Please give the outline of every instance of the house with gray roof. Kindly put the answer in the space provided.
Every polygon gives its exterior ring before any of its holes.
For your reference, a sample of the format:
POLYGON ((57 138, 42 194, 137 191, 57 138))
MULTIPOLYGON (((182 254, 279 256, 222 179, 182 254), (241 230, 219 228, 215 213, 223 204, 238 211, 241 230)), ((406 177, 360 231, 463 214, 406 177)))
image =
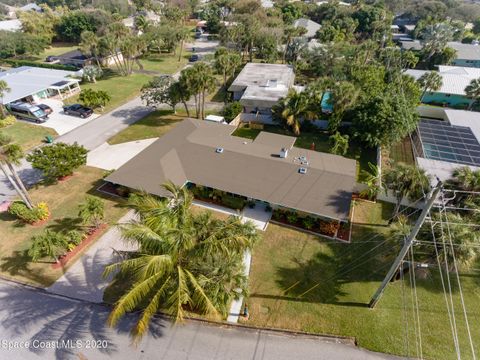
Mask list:
POLYGON ((270 115, 272 106, 276 104, 280 99, 288 94, 289 89, 293 87, 295 76, 292 65, 279 64, 247 63, 228 89, 228 91, 233 93, 233 99, 240 102, 243 105, 245 113, 254 113, 270 115))
POLYGON ((310 39, 314 38, 317 32, 321 27, 321 25, 309 19, 305 18, 300 18, 302 19, 297 19, 292 25, 296 28, 300 27, 306 29, 306 33, 302 36, 308 39, 310 39))
POLYGON ((0 73, 0 80, 5 81, 10 89, 10 91, 5 93, 0 99, 0 103, 5 105, 15 101, 24 100, 29 100, 36 101, 47 98, 54 97, 62 99, 72 96, 80 91, 79 80, 72 77, 76 74, 71 71, 67 71, 50 69, 35 67, 21 66, 23 67, 14 68, 0 73))
POLYGON ((221 124, 193 119, 186 119, 139 154, 106 178, 107 182, 165 197, 169 194, 161 187, 168 179, 179 186, 201 186, 222 191, 230 194, 269 203, 273 208, 280 207, 339 221, 348 221, 356 173, 356 161, 341 156, 294 147, 295 137, 262 132, 253 140, 232 136, 235 127, 227 124, 221 124))

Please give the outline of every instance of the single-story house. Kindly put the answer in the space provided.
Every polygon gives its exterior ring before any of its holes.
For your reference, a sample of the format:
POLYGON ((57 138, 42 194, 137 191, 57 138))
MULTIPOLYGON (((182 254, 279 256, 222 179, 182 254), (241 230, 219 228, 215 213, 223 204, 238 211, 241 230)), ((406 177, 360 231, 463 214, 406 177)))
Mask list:
POLYGON ((23 67, 14 68, 0 73, 0 79, 6 82, 11 91, 4 93, 3 98, 0 98, 0 103, 5 105, 12 102, 20 100, 36 102, 40 99, 55 97, 55 98, 64 99, 74 95, 80 91, 79 80, 72 77, 76 74, 70 71, 57 70, 35 67, 21 66, 23 67))
POLYGON ((294 24, 293 24, 295 28, 301 27, 305 29, 306 33, 302 36, 308 39, 314 38, 317 32, 321 27, 321 25, 309 19, 305 18, 303 18, 295 20, 294 24))
POLYGON ((279 207, 291 209, 329 219, 348 222, 353 191, 355 185, 356 161, 340 156, 294 147, 295 137, 262 132, 253 140, 232 136, 235 127, 227 124, 220 124, 192 119, 186 119, 106 178, 107 182, 143 191, 163 197, 169 194, 160 186, 169 180, 179 186, 202 186, 254 200, 266 202, 274 208, 279 207))
MULTIPOLYGON (((451 107, 466 107, 473 101, 467 97, 465 93, 465 88, 469 85, 472 80, 480 78, 480 69, 471 67, 449 66, 440 65, 437 73, 442 77, 442 86, 438 91, 432 92, 427 92, 422 99, 422 102, 427 104, 431 103, 432 104, 445 105, 451 107)), ((410 69, 405 71, 405 73, 412 76, 417 80, 423 75, 430 71, 426 70, 420 70, 410 69)))
POLYGON ((13 20, 8 20, 0 21, 0 31, 10 31, 12 32, 17 31, 21 31, 22 29, 22 24, 20 20, 16 19, 11 19, 13 20))
POLYGON ((289 90, 293 87, 295 76, 292 65, 277 64, 247 63, 228 89, 228 91, 233 93, 233 99, 240 102, 243 105, 245 113, 254 113, 266 115, 270 115, 272 106, 276 104, 279 100, 287 95, 289 90))
POLYGON ((437 119, 421 119, 416 131, 413 135, 413 140, 414 152, 417 164, 435 179, 437 177, 444 181, 451 177, 453 170, 460 167, 467 166, 475 170, 480 170, 480 113, 470 111, 450 109, 442 110, 443 118, 437 119))
MULTIPOLYGON (((138 12, 138 15, 144 16, 148 21, 155 24, 160 22, 160 16, 154 12, 152 11, 142 11, 138 12)), ((135 16, 130 16, 122 20, 122 23, 127 27, 133 29, 135 28, 135 16)))
MULTIPOLYGON (((87 65, 96 65, 96 61, 94 57, 87 55, 78 50, 73 50, 63 54, 54 56, 49 56, 46 61, 58 63, 65 65, 70 65, 78 67, 83 67, 87 65)), ((107 67, 115 65, 115 61, 112 55, 105 57, 99 57, 99 61, 102 66, 107 67)), ((121 54, 120 57, 121 60, 121 54)))
POLYGON ((28 11, 43 12, 43 10, 40 6, 35 3, 29 3, 25 5, 20 7, 19 10, 20 11, 28 11))

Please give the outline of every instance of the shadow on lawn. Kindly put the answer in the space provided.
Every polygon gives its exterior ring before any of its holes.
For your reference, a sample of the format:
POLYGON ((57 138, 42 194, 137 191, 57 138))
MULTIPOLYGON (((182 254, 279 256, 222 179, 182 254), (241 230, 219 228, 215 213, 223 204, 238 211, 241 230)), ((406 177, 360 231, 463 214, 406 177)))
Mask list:
POLYGON ((31 259, 29 255, 27 250, 17 251, 19 250, 15 251, 9 256, 2 257, 1 261, 0 266, 1 271, 13 277, 21 276, 26 278, 36 283, 44 284, 46 279, 38 269, 30 269, 31 259))

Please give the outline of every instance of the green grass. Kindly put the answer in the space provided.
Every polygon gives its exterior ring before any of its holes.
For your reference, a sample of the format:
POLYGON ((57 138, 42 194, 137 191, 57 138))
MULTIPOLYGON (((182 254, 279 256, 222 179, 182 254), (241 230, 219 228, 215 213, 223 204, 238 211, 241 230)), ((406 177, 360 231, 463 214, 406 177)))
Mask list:
POLYGON ((44 51, 37 55, 33 55, 22 57, 22 59, 40 62, 45 62, 46 57, 49 56, 57 56, 68 52, 73 50, 77 50, 78 49, 78 45, 77 44, 65 43, 53 43, 50 47, 44 50, 44 51))
POLYGON ((8 127, 0 129, 0 132, 11 137, 12 137, 13 141, 21 146, 24 151, 26 151, 36 146, 41 144, 45 137, 48 135, 56 136, 57 134, 53 129, 45 127, 27 123, 22 121, 17 121, 16 123, 8 127))
POLYGON ((183 116, 173 114, 173 112, 168 110, 159 110, 148 115, 144 118, 133 124, 124 130, 118 133, 108 140, 108 143, 112 145, 132 141, 160 137, 173 128, 179 121, 183 120, 183 116))
MULTIPOLYGON (((357 181, 362 182, 364 179, 363 170, 369 171, 368 163, 370 162, 374 164, 376 163, 376 150, 362 147, 358 143, 351 141, 346 157, 357 160, 357 181)), ((331 146, 328 133, 324 131, 319 130, 314 132, 302 132, 297 138, 294 146, 306 149, 311 149, 313 143, 315 151, 330 153, 331 146)), ((234 131, 233 135, 253 139, 263 130, 255 129, 241 128, 234 131)), ((292 132, 279 126, 270 125, 266 125, 263 131, 266 131, 291 136, 295 136, 292 132)))
MULTIPOLYGON (((111 100, 107 105, 103 111, 104 114, 129 101, 138 96, 143 85, 148 82, 150 76, 142 74, 133 74, 129 76, 121 76, 112 71, 108 71, 105 77, 97 81, 97 83, 89 83, 83 82, 80 88, 85 89, 102 90, 107 92, 111 96, 111 100)), ((78 95, 65 100, 66 104, 78 103, 78 95)))
MULTIPOLYGON (((407 356, 416 357, 410 288, 408 281, 404 281, 407 310, 404 314, 402 281, 390 283, 376 308, 372 310, 366 306, 385 275, 398 248, 390 242, 370 251, 385 237, 386 222, 393 208, 390 204, 359 202, 355 208, 355 221, 352 244, 344 244, 326 240, 297 231, 270 224, 261 241, 254 248, 249 284, 251 293, 247 300, 250 316, 247 323, 254 326, 283 328, 323 334, 331 334, 356 337, 359 345, 372 350, 407 356), (405 342, 405 316, 409 323, 408 353, 405 342), (380 234, 376 239, 370 239, 373 234, 380 234)), ((454 350, 442 289, 437 275, 438 271, 435 268, 417 273, 417 288, 419 303, 424 359, 455 359, 454 350)), ((478 288, 480 278, 478 274, 462 274, 461 279, 471 327, 477 347, 476 352, 480 352, 480 312, 478 306, 480 295, 478 288)), ((462 353, 465 358, 472 358, 467 342, 466 327, 461 315, 458 290, 453 289, 462 353)))
POLYGON ((189 56, 191 55, 191 52, 184 50, 180 61, 178 61, 178 55, 168 54, 153 54, 143 58, 140 61, 144 67, 144 70, 157 72, 160 74, 173 74, 177 72, 183 68, 187 64, 189 56))
MULTIPOLYGON (((46 186, 40 185, 36 188, 29 191, 34 203, 45 202, 50 206, 51 218, 43 225, 35 226, 20 224, 11 216, 7 213, 0 213, 0 234, 5 235, 5 241, 0 242, 0 272, 2 276, 37 285, 48 286, 61 276, 65 269, 53 269, 50 263, 34 263, 30 261, 26 253, 32 236, 39 233, 48 228, 57 231, 65 231, 82 228, 82 224, 78 218, 78 204, 83 202, 87 194, 103 198, 105 205, 105 222, 111 225, 115 224, 127 210, 122 205, 120 198, 100 194, 96 190, 100 184, 104 171, 99 169, 84 166, 74 176, 55 185, 46 186)), ((73 264, 82 254, 78 254, 68 265, 73 264)))

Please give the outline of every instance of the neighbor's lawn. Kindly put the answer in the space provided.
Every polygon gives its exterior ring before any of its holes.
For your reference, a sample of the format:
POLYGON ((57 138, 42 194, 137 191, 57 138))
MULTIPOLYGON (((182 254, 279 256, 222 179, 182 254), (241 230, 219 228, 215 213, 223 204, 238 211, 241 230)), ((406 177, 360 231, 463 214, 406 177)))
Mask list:
MULTIPOLYGON (((43 286, 49 286, 62 275, 63 271, 59 269, 52 269, 51 263, 32 263, 26 254, 32 236, 40 233, 47 228, 56 231, 68 231, 82 226, 77 216, 78 212, 78 204, 84 201, 86 195, 88 194, 104 198, 106 212, 105 219, 109 225, 114 225, 127 210, 122 207, 119 198, 106 196, 95 191, 105 171, 99 169, 85 166, 78 170, 74 176, 55 185, 47 186, 39 186, 35 189, 29 190, 33 201, 38 203, 44 201, 48 204, 52 215, 48 222, 40 226, 35 226, 20 224, 11 216, 7 213, 0 213, 0 232, 2 241, 0 243, 0 274, 6 277, 13 278, 20 281, 43 286)), ((69 263, 70 266, 81 255, 79 254, 76 259, 72 259, 69 263)))
POLYGON ((38 55, 39 61, 45 61, 46 57, 49 56, 56 56, 78 49, 78 44, 62 43, 53 43, 52 46, 46 49, 42 53, 38 55))
MULTIPOLYGON (((365 179, 362 170, 369 170, 368 163, 370 162, 374 164, 376 163, 376 150, 362 147, 358 144, 354 142, 351 142, 346 157, 357 160, 357 181, 361 181, 365 179)), ((318 131, 314 132, 302 132, 297 138, 294 146, 310 150, 313 143, 315 146, 315 150, 321 152, 330 152, 331 145, 329 141, 329 135, 323 131, 318 131)), ((236 130, 232 135, 253 139, 258 135, 258 133, 263 130, 242 128, 236 130)), ((278 126, 266 125, 263 131, 266 131, 291 136, 295 136, 293 133, 278 126)))
MULTIPOLYGON (((332 334, 355 337, 359 345, 372 350, 416 357, 410 287, 405 280, 406 314, 402 300, 402 283, 398 281, 390 284, 376 308, 372 311, 366 306, 386 273, 396 252, 396 247, 391 243, 382 245, 371 251, 384 237, 386 219, 390 216, 392 207, 383 203, 358 202, 354 218, 357 223, 378 224, 373 226, 354 225, 353 244, 343 244, 271 224, 260 242, 254 247, 251 274, 249 279, 250 295, 247 302, 251 316, 247 323, 251 325, 290 329, 325 334, 332 334), (408 353, 405 340, 405 318, 409 323, 408 353), (375 232, 380 234, 376 239, 370 239, 375 232)), ((454 359, 455 355, 443 294, 436 270, 431 269, 422 280, 417 275, 417 289, 420 308, 421 332, 423 340, 423 356, 429 359, 454 359)), ((476 352, 480 351, 480 312, 478 305, 480 298, 478 287, 480 277, 478 273, 461 275, 463 292, 469 313, 470 324, 477 347, 476 352)), ((461 344, 464 356, 470 358, 465 325, 458 305, 456 311, 461 344)), ((456 290, 454 296, 457 306, 460 300, 456 290)))
POLYGON ((41 126, 32 124, 22 121, 17 121, 16 123, 8 127, 0 129, 0 132, 11 137, 12 137, 13 141, 21 146, 24 151, 26 151, 36 146, 41 144, 45 137, 48 135, 56 136, 57 134, 54 129, 48 128, 41 126))
MULTIPOLYGON (((107 73, 105 77, 95 83, 89 83, 83 82, 80 88, 85 89, 104 90, 111 96, 111 100, 104 109, 103 113, 106 113, 131 100, 139 95, 142 87, 151 77, 143 74, 133 74, 129 76, 121 76, 112 71, 107 73)), ((65 100, 65 103, 69 104, 78 103, 78 95, 65 100)), ((99 108, 97 111, 100 112, 99 108)))
POLYGON ((178 55, 168 54, 154 54, 144 57, 140 61, 144 67, 144 70, 157 72, 160 74, 174 74, 180 70, 188 63, 188 59, 191 54, 191 52, 184 50, 180 61, 178 61, 178 55))
POLYGON ((172 129, 178 122, 183 120, 185 118, 180 113, 176 115, 170 110, 158 110, 148 115, 144 118, 133 124, 124 130, 118 133, 108 140, 108 143, 112 145, 132 141, 160 137, 172 129))

